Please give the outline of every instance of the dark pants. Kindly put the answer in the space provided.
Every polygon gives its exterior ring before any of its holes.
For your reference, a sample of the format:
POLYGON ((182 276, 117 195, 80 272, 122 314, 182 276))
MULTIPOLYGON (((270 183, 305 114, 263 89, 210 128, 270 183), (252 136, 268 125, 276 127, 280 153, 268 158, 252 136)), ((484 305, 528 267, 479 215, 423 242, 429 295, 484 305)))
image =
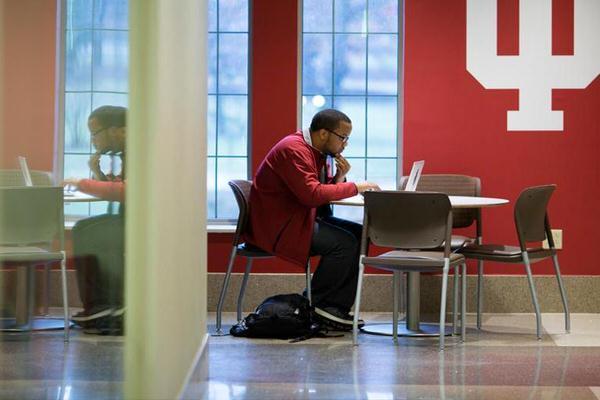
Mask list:
POLYGON ((358 276, 358 265, 360 253, 360 244, 362 229, 362 225, 349 221, 330 216, 316 219, 311 245, 311 255, 320 255, 321 259, 312 279, 312 294, 313 304, 318 307, 336 306, 343 312, 348 312, 354 303, 358 276))
POLYGON ((73 245, 80 297, 85 310, 98 306, 104 306, 118 308, 123 307, 124 275, 124 219, 122 215, 105 214, 81 220, 74 225, 73 232, 73 245))

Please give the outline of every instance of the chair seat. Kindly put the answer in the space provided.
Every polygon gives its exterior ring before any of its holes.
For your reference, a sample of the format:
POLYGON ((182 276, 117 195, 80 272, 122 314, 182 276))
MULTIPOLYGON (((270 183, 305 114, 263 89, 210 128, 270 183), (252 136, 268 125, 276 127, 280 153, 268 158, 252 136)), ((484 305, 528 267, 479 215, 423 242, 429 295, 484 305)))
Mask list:
POLYGON ((63 259, 63 255, 61 252, 49 251, 39 247, 9 246, 0 246, 0 262, 27 262, 29 263, 41 261, 59 261, 63 259))
MULTIPOLYGON (((465 247, 459 252, 467 258, 514 263, 519 263, 523 262, 522 253, 520 247, 516 246, 501 245, 495 244, 487 244, 481 245, 473 244, 465 247)), ((527 251, 531 261, 539 260, 553 256, 556 252, 555 250, 538 248, 528 248, 527 251)))
MULTIPOLYGON (((363 263, 377 268, 389 270, 400 270, 429 271, 438 270, 444 266, 444 253, 435 251, 414 251, 394 250, 375 257, 367 257, 363 258, 363 263)), ((449 255, 450 265, 462 264, 465 258, 460 254, 452 253, 449 255)))
POLYGON ((467 245, 471 243, 475 243, 476 239, 471 237, 460 235, 452 235, 451 238, 451 249, 454 250, 458 249, 467 245))
POLYGON ((260 248, 256 246, 249 243, 242 243, 237 246, 237 255, 245 257, 260 258, 266 258, 275 257, 271 253, 267 252, 260 248))

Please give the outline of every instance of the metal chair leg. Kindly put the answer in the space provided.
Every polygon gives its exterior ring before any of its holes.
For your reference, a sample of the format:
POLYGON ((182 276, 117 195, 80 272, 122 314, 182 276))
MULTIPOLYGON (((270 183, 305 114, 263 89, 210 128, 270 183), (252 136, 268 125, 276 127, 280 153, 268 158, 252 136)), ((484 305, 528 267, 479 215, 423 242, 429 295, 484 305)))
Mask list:
POLYGON ((443 351, 445 342, 445 330, 446 308, 447 285, 449 270, 449 259, 446 258, 444 263, 443 274, 442 286, 441 290, 440 311, 439 334, 439 351, 443 351))
POLYGON ((467 309, 466 305, 467 279, 467 267, 466 263, 462 263, 462 279, 461 302, 461 342, 464 342, 466 337, 466 313, 467 309))
POLYGON ((458 334, 458 319, 459 297, 458 298, 459 291, 459 281, 460 277, 459 270, 459 265, 454 267, 453 291, 453 335, 458 334))
POLYGON ((69 306, 68 301, 68 289, 67 285, 66 264, 66 253, 63 249, 62 253, 61 268, 61 274, 63 303, 64 319, 64 341, 67 342, 69 341, 70 327, 69 306))
POLYGON ((394 343, 398 343, 398 306, 399 300, 400 274, 402 274, 398 271, 394 271, 393 274, 393 339, 394 343))
POLYGON ((529 285, 532 297, 534 307, 536 315, 536 332, 538 340, 541 340, 541 315, 535 287, 533 280, 530 264, 530 261, 527 252, 522 253, 528 280, 529 285))
POLYGON ((224 335, 224 334, 221 328, 221 324, 222 310, 226 294, 228 287, 233 266, 237 250, 236 246, 233 246, 231 253, 227 270, 223 283, 217 308, 216 319, 216 329, 215 336, 220 336, 224 335))
POLYGON ((50 282, 50 264, 44 264, 44 286, 45 284, 44 291, 44 315, 48 315, 49 313, 49 304, 50 282))
POLYGON ((483 298, 483 260, 478 260, 478 266, 477 289, 477 321, 476 325, 478 330, 480 330, 482 325, 483 298))
POLYGON ((252 258, 248 257, 247 260, 245 271, 241 285, 237 303, 237 320, 238 322, 242 320, 242 316, 243 300, 249 276, 251 270, 252 262, 252 258))
POLYGON ((406 313, 407 295, 407 291, 406 286, 407 288, 407 279, 406 274, 405 272, 401 272, 400 277, 400 292, 399 307, 400 313, 402 313, 405 317, 406 313))
POLYGON ((309 302, 310 305, 312 305, 312 300, 311 281, 311 271, 310 258, 307 262, 306 271, 306 285, 307 295, 309 302))
POLYGON ((353 321, 353 345, 356 346, 358 345, 358 324, 360 309, 360 304, 362 288, 363 279, 364 271, 364 265, 362 261, 362 255, 359 264, 359 272, 357 284, 357 288, 355 300, 354 316, 353 321))
POLYGON ((557 255, 554 255, 552 258, 558 283, 562 301, 565 315, 565 329, 567 333, 570 333, 570 314, 568 306, 567 298, 562 279, 559 265, 557 255))

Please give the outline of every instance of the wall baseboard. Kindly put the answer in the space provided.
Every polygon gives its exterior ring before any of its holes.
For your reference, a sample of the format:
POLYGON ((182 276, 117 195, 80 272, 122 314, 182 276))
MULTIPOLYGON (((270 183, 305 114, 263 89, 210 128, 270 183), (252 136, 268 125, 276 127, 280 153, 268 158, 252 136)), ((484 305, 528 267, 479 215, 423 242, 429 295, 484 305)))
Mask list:
MULTIPOLYGON (((534 311, 526 276, 504 275, 484 275, 484 312, 499 313, 529 313, 534 311)), ((267 297, 276 294, 301 292, 305 286, 305 274, 252 274, 249 279, 244 300, 244 310, 250 311, 267 297)), ((576 313, 600 313, 600 276, 563 276, 570 311, 576 313)), ((365 275, 361 307, 362 311, 385 312, 392 312, 392 283, 391 275, 374 275, 365 275)), ((556 278, 552 276, 535 276, 534 280, 541 309, 544 313, 563 312, 562 304, 556 278)), ((423 274, 421 278, 421 311, 426 314, 439 312, 439 302, 441 283, 441 276, 423 274)), ((208 311, 215 311, 225 273, 208 273, 208 311)), ((224 306, 224 311, 235 311, 237 298, 243 274, 233 274, 224 306)), ((467 282, 467 311, 473 313, 476 309, 476 275, 469 275, 467 282)), ((453 277, 450 277, 448 284, 448 306, 451 307, 453 277)))
MULTIPOLYGON (((489 275, 484 277, 484 311, 496 313, 525 313, 534 312, 526 277, 513 275, 489 275)), ((268 296, 285 293, 300 293, 304 288, 305 276, 301 274, 252 274, 249 280, 244 301, 244 312, 250 311, 268 296)), ((563 276, 571 313, 600 313, 600 276, 569 276, 563 276)), ((392 311, 391 296, 391 275, 365 275, 362 305, 363 311, 392 311)), ((562 305, 555 276, 534 276, 534 279, 542 312, 562 312, 562 305)), ((421 309, 423 313, 436 313, 439 309, 439 300, 441 279, 439 275, 424 275, 421 279, 421 309)), ((0 311, 14 313, 15 285, 16 273, 12 270, 0 271, 0 311)), ((208 311, 215 311, 225 273, 209 273, 207 285, 208 293, 208 311)), ((62 307, 62 300, 60 286, 60 271, 53 269, 50 273, 49 307, 62 307)), ((237 295, 240 287, 242 274, 234 273, 232 277, 224 308, 225 311, 235 311, 237 295)), ((81 307, 75 275, 75 271, 68 270, 69 303, 71 307, 81 307)), ((36 307, 39 311, 44 304, 45 290, 43 270, 38 270, 36 274, 36 290, 35 301, 36 307)), ((475 311, 476 276, 470 275, 468 278, 467 309, 470 313, 475 311)), ((449 306, 452 298, 452 275, 449 281, 449 306)))

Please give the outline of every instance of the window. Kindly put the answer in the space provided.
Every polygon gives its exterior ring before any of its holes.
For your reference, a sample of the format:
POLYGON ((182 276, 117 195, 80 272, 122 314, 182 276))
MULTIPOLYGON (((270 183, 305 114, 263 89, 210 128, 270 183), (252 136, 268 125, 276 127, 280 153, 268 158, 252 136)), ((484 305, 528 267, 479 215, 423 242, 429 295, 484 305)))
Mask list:
MULTIPOLYGON (((344 154, 353 166, 347 178, 352 181, 370 180, 377 183, 384 189, 395 189, 397 180, 398 111, 399 43, 399 15, 398 0, 303 0, 302 22, 302 127, 308 127, 313 115, 321 109, 336 108, 346 113, 353 122, 353 133, 344 154)), ((359 219, 360 210, 349 207, 337 207, 335 215, 352 219, 359 219)))
MULTIPOLYGON (((128 0, 64 0, 66 5, 65 23, 64 124, 64 177, 90 177, 88 160, 93 151, 87 126, 87 118, 92 110, 102 105, 128 106, 128 0)), ((208 219, 228 219, 237 217, 237 206, 227 182, 231 179, 248 177, 248 82, 249 0, 209 0, 208 21, 208 101, 207 136, 208 144, 207 177, 208 219)), ((65 214, 83 216, 104 213, 108 207, 105 202, 91 203, 74 203, 65 205, 65 214)), ((101 159, 102 170, 110 170, 111 157, 107 156, 101 159)))
POLYGON ((248 93, 249 81, 248 77, 249 9, 249 0, 209 0, 208 5, 209 34, 208 81, 208 140, 207 179, 208 219, 237 219, 238 209, 228 184, 228 180, 248 177, 248 93))

